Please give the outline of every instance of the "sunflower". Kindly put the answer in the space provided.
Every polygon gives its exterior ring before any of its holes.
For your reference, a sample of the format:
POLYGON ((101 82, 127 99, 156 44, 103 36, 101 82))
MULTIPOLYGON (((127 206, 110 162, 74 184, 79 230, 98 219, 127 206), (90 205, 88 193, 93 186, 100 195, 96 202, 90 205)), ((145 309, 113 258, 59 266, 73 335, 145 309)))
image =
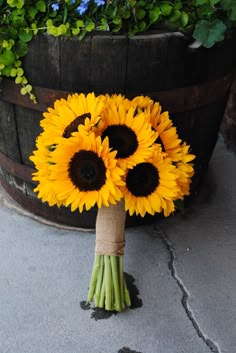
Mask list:
POLYGON ((162 112, 162 108, 159 102, 154 102, 150 97, 146 96, 136 96, 132 101, 138 111, 147 111, 150 116, 150 121, 153 129, 158 132, 158 137, 155 142, 161 145, 164 153, 166 153, 171 160, 177 162, 180 158, 180 152, 181 148, 180 145, 182 141, 179 138, 177 132, 176 127, 173 126, 173 123, 169 117, 168 111, 162 112))
MULTIPOLYGON (((137 96, 131 100, 132 104, 137 106, 137 108, 142 110, 145 109, 149 108, 149 107, 153 106, 154 102, 150 97, 146 96, 137 96)), ((159 103, 155 103, 158 105, 159 105, 159 103)))
POLYGON ((114 103, 112 97, 109 103, 103 111, 101 115, 101 119, 98 125, 98 129, 97 134, 101 135, 102 139, 109 137, 109 144, 112 149, 117 151, 116 157, 121 168, 125 170, 141 162, 150 156, 152 152, 152 146, 158 135, 155 131, 152 130, 149 117, 146 113, 142 112, 136 114, 136 108, 133 106, 127 107, 127 103, 122 104, 122 99, 120 104, 116 104, 117 97, 114 97, 114 103))
POLYGON ((43 202, 48 202, 49 206, 57 205, 59 208, 61 205, 61 201, 57 197, 53 187, 53 180, 50 179, 50 167, 51 161, 50 154, 53 149, 53 145, 50 144, 49 136, 44 132, 37 138, 36 143, 37 150, 34 151, 32 156, 30 156, 30 160, 35 164, 36 172, 33 173, 32 179, 39 182, 38 186, 33 190, 38 193, 38 197, 42 199, 43 202))
MULTIPOLYGON (((147 107, 148 101, 146 98, 146 106, 149 111, 150 108, 150 118, 152 126, 159 134, 159 138, 155 142, 160 144, 163 150, 176 166, 177 168, 176 172, 178 173, 177 183, 179 187, 179 191, 178 198, 183 199, 184 195, 189 195, 190 191, 191 178, 194 174, 193 164, 189 163, 196 157, 194 155, 189 153, 190 146, 180 140, 178 136, 176 127, 173 126, 173 122, 170 120, 168 111, 161 113, 161 106, 157 103, 151 104, 150 101, 147 107)), ((141 102, 140 104, 145 104, 141 102)))
POLYGON ((119 107, 121 104, 127 110, 133 105, 132 101, 131 101, 123 95, 121 94, 112 94, 111 96, 107 94, 105 96, 105 108, 112 104, 112 105, 116 105, 114 106, 119 107))
POLYGON ((143 162, 139 163, 131 169, 126 172, 125 179, 126 185, 122 187, 125 203, 125 211, 129 210, 130 215, 139 214, 143 217, 146 212, 152 215, 157 212, 159 213, 163 211, 165 216, 168 216, 175 208, 173 200, 176 199, 179 192, 179 188, 176 181, 178 176, 176 171, 176 167, 172 164, 170 159, 163 156, 160 146, 156 145, 150 158, 143 162))
POLYGON ((179 186, 179 193, 178 198, 183 199, 184 195, 189 195, 190 193, 190 189, 191 179, 194 174, 194 170, 193 163, 190 163, 195 159, 195 155, 189 153, 190 146, 188 145, 184 142, 181 146, 181 150, 180 155, 181 155, 180 160, 176 163, 178 176, 177 181, 177 182, 179 186))
POLYGON ((174 126, 172 121, 169 117, 169 113, 166 111, 161 113, 161 107, 159 103, 155 103, 149 107, 150 111, 150 119, 153 129, 158 132, 159 135, 156 143, 160 144, 163 150, 167 155, 173 162, 177 162, 181 157, 180 153, 181 151, 181 144, 182 140, 178 136, 176 127, 174 126))
POLYGON ((66 207, 70 205, 73 212, 77 207, 81 213, 84 207, 87 211, 97 203, 98 207, 105 205, 114 204, 122 198, 122 194, 119 187, 124 184, 121 178, 124 173, 117 165, 116 155, 116 151, 110 151, 107 137, 102 142, 101 137, 95 137, 94 133, 86 134, 78 132, 68 139, 61 138, 57 147, 51 154, 51 159, 52 163, 50 167, 51 176, 54 181, 54 189, 57 196, 66 207))
POLYGON ((42 128, 46 131, 50 131, 52 141, 57 143, 57 138, 63 137, 68 138, 75 132, 79 130, 84 130, 88 131, 99 122, 100 116, 102 110, 104 106, 104 96, 100 96, 96 97, 93 93, 89 93, 87 96, 83 94, 76 94, 78 93, 68 96, 67 100, 63 99, 55 101, 54 108, 48 108, 48 112, 43 113, 44 118, 41 122, 42 128))

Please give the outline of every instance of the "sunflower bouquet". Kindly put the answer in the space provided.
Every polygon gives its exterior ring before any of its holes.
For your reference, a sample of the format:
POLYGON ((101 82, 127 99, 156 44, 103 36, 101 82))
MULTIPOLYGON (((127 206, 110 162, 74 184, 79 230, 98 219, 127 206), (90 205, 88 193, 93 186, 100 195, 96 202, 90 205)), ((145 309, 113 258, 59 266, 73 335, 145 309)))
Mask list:
POLYGON ((49 108, 40 124, 43 130, 36 142, 36 149, 30 159, 34 162, 36 169, 33 178, 38 184, 35 190, 40 198, 51 206, 70 206, 72 212, 79 209, 79 213, 90 209, 96 205, 98 209, 96 224, 96 235, 95 256, 88 295, 88 302, 94 302, 95 306, 109 310, 121 311, 130 306, 131 302, 124 275, 125 220, 127 211, 131 215, 135 214, 143 216, 147 213, 152 215, 163 212, 167 218, 175 209, 176 201, 189 194, 191 179, 194 173, 192 161, 194 157, 189 151, 190 147, 178 137, 177 131, 167 112, 162 112, 160 104, 147 97, 139 96, 131 100, 121 95, 103 95, 95 96, 94 93, 69 95, 67 99, 56 100, 53 108, 49 108))

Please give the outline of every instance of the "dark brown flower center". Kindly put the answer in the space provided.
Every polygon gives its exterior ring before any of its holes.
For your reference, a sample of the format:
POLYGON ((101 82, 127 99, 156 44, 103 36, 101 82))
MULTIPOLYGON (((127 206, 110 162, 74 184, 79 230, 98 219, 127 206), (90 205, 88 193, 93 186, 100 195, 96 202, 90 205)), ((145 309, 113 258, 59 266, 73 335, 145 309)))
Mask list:
POLYGON ((105 183, 106 179, 106 168, 102 159, 95 152, 91 151, 82 150, 76 153, 75 153, 69 164, 69 168, 68 170, 70 179, 75 186, 81 191, 89 191, 100 190, 105 183))
POLYGON ((78 131, 78 127, 80 124, 84 124, 86 118, 91 118, 91 114, 90 113, 86 113, 84 114, 79 116, 74 119, 64 130, 62 137, 66 138, 70 138, 72 134, 72 133, 78 131))
POLYGON ((109 144, 112 149, 118 151, 116 158, 126 158, 130 156, 137 150, 138 146, 138 142, 137 137, 135 133, 132 129, 125 125, 112 125, 108 127, 103 131, 102 135, 102 139, 104 139, 107 135, 109 139, 109 144))
POLYGON ((139 197, 145 197, 152 194, 155 190, 157 187, 159 183, 159 175, 158 171, 154 165, 150 163, 145 162, 137 165, 136 165, 133 169, 129 170, 126 178, 126 185, 128 189, 134 196, 139 197))

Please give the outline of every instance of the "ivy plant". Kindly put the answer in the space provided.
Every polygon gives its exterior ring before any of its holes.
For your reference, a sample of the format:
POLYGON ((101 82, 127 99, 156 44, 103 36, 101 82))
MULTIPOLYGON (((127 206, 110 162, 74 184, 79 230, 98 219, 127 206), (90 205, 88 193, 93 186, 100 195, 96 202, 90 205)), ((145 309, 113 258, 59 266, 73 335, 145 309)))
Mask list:
POLYGON ((153 29, 162 29, 170 31, 180 31, 191 36, 205 47, 209 48, 225 38, 225 34, 236 25, 236 0, 134 0, 51 0, 47 1, 41 0, 0 0, 0 77, 12 77, 16 83, 21 85, 21 93, 30 95, 31 100, 36 100, 32 92, 32 87, 25 76, 21 60, 28 54, 29 44, 33 37, 41 33, 47 33, 54 36, 75 36, 82 40, 87 34, 93 31, 109 31, 115 33, 120 32, 133 35, 153 29))

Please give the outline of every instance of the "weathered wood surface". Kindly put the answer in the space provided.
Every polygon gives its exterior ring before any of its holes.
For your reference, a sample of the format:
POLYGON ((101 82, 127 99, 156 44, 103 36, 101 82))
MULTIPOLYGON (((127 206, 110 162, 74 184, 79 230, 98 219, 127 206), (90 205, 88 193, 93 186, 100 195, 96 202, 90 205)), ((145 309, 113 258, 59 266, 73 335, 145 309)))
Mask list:
POLYGON ((63 37, 59 39, 60 49, 60 61, 61 89, 69 91, 75 91, 89 92, 92 88, 91 65, 91 37, 87 36, 83 41, 79 41, 78 38, 63 38, 63 37))
POLYGON ((37 184, 33 181, 32 180, 32 174, 34 170, 30 167, 24 165, 24 164, 17 162, 19 161, 14 161, 14 160, 6 156, 4 153, 0 152, 0 164, 3 169, 14 177, 17 177, 25 181, 36 185, 37 184))
MULTIPOLYGON (((60 44, 59 39, 51 36, 44 35, 36 37, 30 44, 30 48, 29 52, 24 60, 24 66, 26 75, 29 80, 33 85, 37 85, 49 88, 60 88, 60 44)), ((67 65, 71 65, 69 59, 67 65)))
MULTIPOLYGON (((55 37, 47 36, 39 36, 36 41, 31 42, 31 49, 25 59, 24 65, 26 74, 27 77, 32 84, 37 84, 44 87, 55 88, 60 88, 60 47, 59 42, 55 37)), ((16 117, 19 134, 19 141, 22 159, 22 162, 26 165, 33 166, 32 162, 28 159, 35 147, 35 139, 41 131, 39 123, 42 118, 42 114, 33 110, 26 109, 20 106, 20 105, 15 105, 16 117)))
POLYGON ((0 100, 0 133, 1 139, 0 146, 0 150, 12 159, 17 161, 21 161, 21 156, 19 147, 18 142, 18 128, 16 124, 16 120, 15 116, 14 107, 13 105, 6 102, 0 100))
POLYGON ((221 132, 224 138, 225 143, 228 149, 236 153, 236 73, 234 77, 233 83, 231 86, 231 88, 225 111, 224 118, 222 122, 221 128, 221 132))
POLYGON ((40 126, 40 121, 42 117, 41 113, 31 110, 19 106, 15 106, 16 120, 18 128, 18 136, 21 155, 22 163, 28 166, 33 166, 33 163, 29 159, 30 155, 31 155, 33 150, 35 150, 36 146, 36 139, 42 130, 40 126))
POLYGON ((182 34, 177 33, 173 36, 169 34, 150 35, 149 38, 142 36, 130 38, 128 47, 127 68, 126 92, 132 92, 136 95, 154 91, 161 91, 177 87, 183 87, 185 83, 185 75, 183 75, 186 58, 186 43, 182 34))
MULTIPOLYGON (((206 106, 211 103, 216 102, 223 97, 227 97, 228 92, 235 72, 231 72, 226 75, 208 82, 196 85, 176 88, 164 91, 154 91, 146 90, 144 94, 149 96, 156 101, 161 102, 162 107, 171 113, 186 112, 206 106)), ((37 104, 35 104, 30 100, 28 96, 22 96, 20 92, 20 87, 18 86, 12 81, 8 79, 3 79, 2 84, 2 95, 0 95, 1 99, 14 104, 15 105, 28 108, 32 111, 45 112, 49 106, 53 106, 53 104, 56 99, 65 98, 72 92, 50 89, 42 87, 34 86, 34 91, 37 97, 37 104)), ((127 97, 132 98, 136 96, 135 92, 129 91, 126 95, 127 97)))

